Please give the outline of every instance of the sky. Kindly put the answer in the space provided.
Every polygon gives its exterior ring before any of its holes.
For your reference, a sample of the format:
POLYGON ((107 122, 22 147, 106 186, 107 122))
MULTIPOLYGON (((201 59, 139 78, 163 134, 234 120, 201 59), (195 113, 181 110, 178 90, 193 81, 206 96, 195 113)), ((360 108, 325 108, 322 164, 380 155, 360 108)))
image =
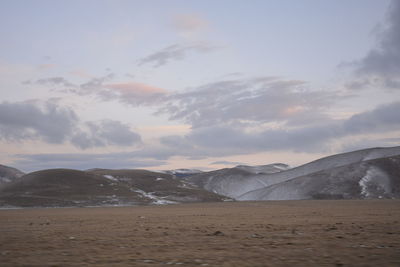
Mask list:
POLYGON ((0 0, 0 164, 12 166, 27 172, 50 168, 88 169, 93 168, 143 168, 153 170, 192 168, 208 170, 234 166, 239 164, 256 165, 280 162, 295 166, 332 154, 377 146, 384 147, 400 145, 400 0, 299 0, 218 0, 145 0, 85 0, 0 0))

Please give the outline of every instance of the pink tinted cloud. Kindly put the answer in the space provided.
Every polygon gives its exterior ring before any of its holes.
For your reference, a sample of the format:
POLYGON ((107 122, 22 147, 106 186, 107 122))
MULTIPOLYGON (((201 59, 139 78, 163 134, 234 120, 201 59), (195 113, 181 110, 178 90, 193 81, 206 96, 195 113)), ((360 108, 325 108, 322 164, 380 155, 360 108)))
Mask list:
POLYGON ((56 65, 54 64, 41 64, 37 66, 38 69, 43 70, 51 69, 56 67, 56 65))
POLYGON ((104 87, 111 90, 121 101, 127 103, 135 105, 136 104, 150 104, 158 101, 168 94, 168 93, 165 89, 145 84, 141 83, 131 82, 121 83, 106 84, 104 87))
POLYGON ((297 114, 306 110, 306 108, 302 106, 298 105, 293 105, 295 106, 290 106, 285 108, 282 112, 283 115, 287 116, 291 116, 297 114))
POLYGON ((200 30, 207 28, 209 23, 203 18, 196 14, 179 14, 181 15, 176 15, 174 18, 174 25, 179 31, 188 32, 192 32, 200 30))

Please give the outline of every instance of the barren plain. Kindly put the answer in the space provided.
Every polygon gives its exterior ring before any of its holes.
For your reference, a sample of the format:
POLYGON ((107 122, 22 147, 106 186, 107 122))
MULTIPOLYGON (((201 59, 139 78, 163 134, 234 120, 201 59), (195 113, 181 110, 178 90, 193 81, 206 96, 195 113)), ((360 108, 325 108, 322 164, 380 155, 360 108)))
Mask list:
POLYGON ((159 206, 113 207, 89 208, 51 208, 0 210, 0 266, 7 266, 400 266, 400 200, 307 200, 296 201, 234 202, 186 204, 159 206))

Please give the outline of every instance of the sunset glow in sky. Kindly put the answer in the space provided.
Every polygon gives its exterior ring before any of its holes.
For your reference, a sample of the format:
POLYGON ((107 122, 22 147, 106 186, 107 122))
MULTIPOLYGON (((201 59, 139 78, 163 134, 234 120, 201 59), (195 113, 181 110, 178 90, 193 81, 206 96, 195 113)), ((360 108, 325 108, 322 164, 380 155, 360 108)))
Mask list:
POLYGON ((0 0, 0 163, 28 171, 50 168, 143 168, 157 170, 180 168, 214 169, 242 164, 254 165, 281 162, 295 166, 331 154, 371 147, 400 145, 400 0, 340 0, 336 1, 314 0, 255 0, 251 1, 229 0, 168 0, 128 0, 46 1, 0 0))

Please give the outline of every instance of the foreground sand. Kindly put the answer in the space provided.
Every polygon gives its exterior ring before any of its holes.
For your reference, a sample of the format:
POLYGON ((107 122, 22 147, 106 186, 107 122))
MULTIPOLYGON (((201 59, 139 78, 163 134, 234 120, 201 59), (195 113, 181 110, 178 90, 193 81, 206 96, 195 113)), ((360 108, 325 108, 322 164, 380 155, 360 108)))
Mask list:
POLYGON ((170 265, 193 266, 400 266, 400 200, 352 201, 327 201, 238 202, 137 207, 40 209, 8 210, 0 210, 0 266, 66 266, 79 265, 114 266, 118 265, 135 266, 166 266, 170 265))

